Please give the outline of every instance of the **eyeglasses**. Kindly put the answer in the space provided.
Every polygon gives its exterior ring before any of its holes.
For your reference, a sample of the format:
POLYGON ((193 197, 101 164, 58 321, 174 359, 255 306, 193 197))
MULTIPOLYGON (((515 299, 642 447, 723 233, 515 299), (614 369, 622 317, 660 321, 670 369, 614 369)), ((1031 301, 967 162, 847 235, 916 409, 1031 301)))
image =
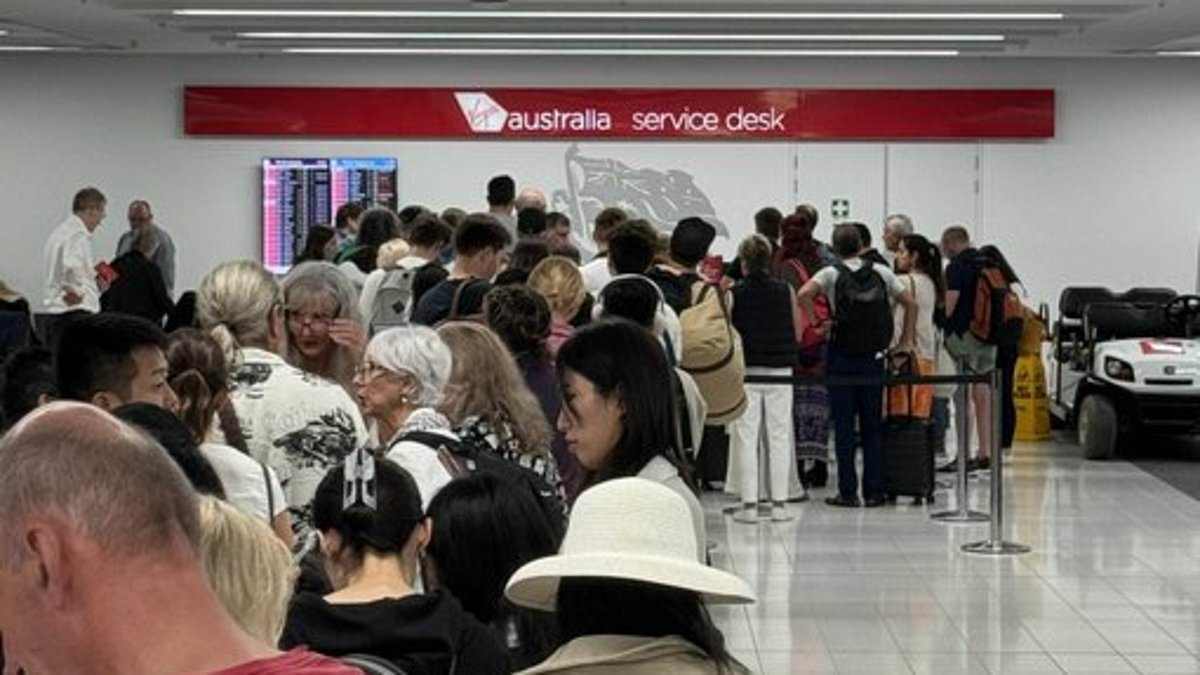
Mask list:
POLYGON ((397 374, 392 371, 384 367, 370 361, 365 361, 355 368, 356 377, 364 381, 371 381, 381 376, 391 374, 397 374))
POLYGON ((295 311, 285 310, 285 315, 289 324, 298 330, 306 326, 315 332, 328 332, 329 328, 336 317, 319 314, 307 314, 295 311))

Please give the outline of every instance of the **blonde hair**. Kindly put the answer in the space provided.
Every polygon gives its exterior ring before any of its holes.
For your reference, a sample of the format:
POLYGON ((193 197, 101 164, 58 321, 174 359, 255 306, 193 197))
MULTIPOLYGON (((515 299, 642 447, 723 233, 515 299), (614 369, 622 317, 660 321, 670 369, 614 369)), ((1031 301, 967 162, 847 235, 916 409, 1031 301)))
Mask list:
POLYGON ((265 524, 238 511, 227 503, 208 496, 200 499, 201 536, 200 541, 201 560, 210 584, 218 599, 234 619, 248 634, 266 644, 277 644, 283 631, 292 590, 298 572, 288 549, 265 524))
POLYGON ((578 311, 586 296, 583 277, 578 267, 568 258, 556 255, 548 257, 537 264, 531 272, 527 284, 545 298, 553 313, 561 317, 573 317, 578 311))
POLYGON ((282 305, 282 292, 276 279, 258 262, 245 260, 226 262, 216 267, 204 278, 197 293, 196 310, 198 323, 213 336, 221 347, 231 370, 235 370, 240 362, 240 350, 244 347, 266 347, 270 340, 272 314, 276 307, 282 305))
MULTIPOLYGON (((336 308, 335 319, 348 319, 362 325, 363 321, 358 306, 358 295, 352 283, 339 268, 328 262, 313 261, 300 264, 292 269, 283 281, 283 296, 285 307, 290 310, 306 299, 323 297, 333 302, 336 308)), ((361 355, 353 352, 350 348, 333 344, 335 351, 328 372, 314 373, 336 382, 352 393, 354 373, 361 355)), ((299 351, 290 345, 286 352, 288 362, 297 368, 301 368, 302 360, 299 351)))
POLYGON ((527 386, 513 357, 501 340, 492 330, 478 324, 466 322, 451 322, 443 325, 437 331, 452 352, 452 367, 450 380, 446 385, 440 409, 456 426, 471 417, 482 418, 498 431, 505 424, 509 425, 523 452, 533 454, 549 451, 552 433, 544 413, 537 399, 527 386))
POLYGON ((411 251, 411 247, 409 243, 402 239, 394 239, 386 242, 379 247, 376 262, 377 269, 389 270, 397 267, 399 261, 408 256, 411 251))

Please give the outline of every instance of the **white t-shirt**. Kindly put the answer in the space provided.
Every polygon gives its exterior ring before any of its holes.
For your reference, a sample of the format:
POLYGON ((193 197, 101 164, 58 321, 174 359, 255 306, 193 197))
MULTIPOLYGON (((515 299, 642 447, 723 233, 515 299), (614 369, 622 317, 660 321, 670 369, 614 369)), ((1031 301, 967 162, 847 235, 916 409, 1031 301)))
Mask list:
POLYGON ((687 502, 692 518, 697 541, 697 556, 700 563, 705 563, 707 555, 707 541, 703 510, 698 499, 682 478, 675 466, 668 461, 661 455, 655 455, 643 468, 636 477, 660 483, 672 489, 687 502))
MULTIPOLYGON (((447 484, 452 481, 452 476, 440 460, 436 449, 415 441, 398 441, 392 443, 387 449, 385 457, 399 465, 411 474, 418 487, 421 497, 423 509, 427 509, 432 498, 447 484)), ((445 437, 451 441, 457 441, 458 437, 448 431, 429 430, 429 433, 445 437)))
POLYGON ((271 523, 275 517, 289 508, 276 472, 228 445, 209 443, 200 445, 201 452, 212 465, 224 487, 227 501, 244 514, 253 518, 271 523))
MULTIPOLYGON (((933 316, 935 311, 937 293, 935 283, 925 274, 905 274, 897 277, 904 290, 912 290, 919 308, 916 325, 916 343, 918 356, 927 359, 935 359, 937 349, 933 316)), ((898 306, 894 312, 895 328, 892 347, 897 345, 903 330, 906 314, 904 306, 898 306)))
MULTIPOLYGON (((836 283, 840 274, 838 267, 831 265, 823 268, 812 277, 812 281, 818 285, 829 302, 830 309, 836 316, 835 295, 836 283)), ((901 293, 907 289, 906 285, 902 285, 890 268, 873 263, 872 269, 881 277, 893 300, 901 293)), ((860 258, 856 257, 842 262, 849 270, 854 271, 862 268, 864 261, 860 258)))
POLYGON ((352 451, 366 445, 369 436, 357 405, 340 385, 292 366, 276 354, 261 349, 247 348, 242 350, 242 363, 235 373, 231 399, 252 457, 265 463, 277 473, 290 509, 297 543, 306 541, 311 519, 311 503, 318 486, 328 470, 336 466, 352 451))
POLYGON ((612 276, 608 266, 608 260, 607 255, 596 259, 581 266, 580 270, 583 277, 586 290, 594 296, 598 294, 603 287, 611 280, 612 276))

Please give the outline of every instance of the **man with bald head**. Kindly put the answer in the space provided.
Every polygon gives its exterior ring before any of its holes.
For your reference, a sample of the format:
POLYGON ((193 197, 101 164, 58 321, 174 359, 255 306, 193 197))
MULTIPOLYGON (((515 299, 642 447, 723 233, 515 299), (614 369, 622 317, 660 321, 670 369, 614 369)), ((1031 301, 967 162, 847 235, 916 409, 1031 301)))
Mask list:
POLYGON ((141 229, 150 229, 155 235, 158 244, 149 260, 161 271, 168 295, 173 297, 175 282, 175 264, 176 250, 173 241, 168 232, 156 223, 150 204, 144 200, 133 200, 129 206, 127 216, 130 227, 119 239, 116 257, 120 257, 133 250, 137 232, 141 229))
POLYGON ((0 558, 0 632, 4 640, 7 672, 148 675, 195 673, 234 675, 298 673, 313 675, 353 675, 360 671, 306 651, 282 652, 251 637, 229 616, 211 589, 200 561, 200 520, 197 496, 178 468, 155 442, 95 407, 77 403, 53 403, 30 414, 0 440, 0 558))
POLYGON ((515 205, 515 209, 517 213, 525 209, 534 209, 545 212, 547 208, 547 199, 544 192, 540 189, 535 187, 527 187, 522 189, 516 198, 515 205))

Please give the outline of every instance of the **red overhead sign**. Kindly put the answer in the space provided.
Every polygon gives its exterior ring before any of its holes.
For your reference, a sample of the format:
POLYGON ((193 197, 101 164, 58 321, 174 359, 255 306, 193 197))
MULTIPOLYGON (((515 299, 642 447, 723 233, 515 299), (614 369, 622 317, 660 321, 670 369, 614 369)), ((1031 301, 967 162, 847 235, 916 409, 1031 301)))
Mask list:
POLYGON ((1055 94, 1053 90, 779 89, 518 89, 494 88, 228 87, 187 86, 184 93, 184 133, 201 136, 263 136, 542 139, 572 138, 623 139, 753 140, 1036 139, 1055 136, 1055 94))

